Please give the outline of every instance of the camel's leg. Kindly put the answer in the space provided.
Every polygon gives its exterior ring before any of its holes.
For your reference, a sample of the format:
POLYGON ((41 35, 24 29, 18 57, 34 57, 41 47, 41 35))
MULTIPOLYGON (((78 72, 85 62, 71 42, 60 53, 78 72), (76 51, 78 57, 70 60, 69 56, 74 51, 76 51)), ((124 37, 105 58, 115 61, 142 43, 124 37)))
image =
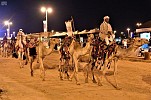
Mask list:
POLYGON ((45 69, 43 63, 43 58, 39 58, 40 66, 41 76, 43 81, 45 81, 45 69))
POLYGON ((74 73, 77 86, 78 85, 80 85, 78 75, 78 60, 73 62, 75 62, 75 69, 74 73))
POLYGON ((4 57, 6 57, 6 49, 4 49, 4 57))
POLYGON ((1 55, 3 58, 3 47, 1 47, 1 55))
POLYGON ((93 62, 92 65, 91 69, 92 77, 92 81, 93 83, 97 83, 95 77, 94 72, 95 62, 93 62))
POLYGON ((33 76, 33 66, 32 68, 33 62, 33 57, 31 56, 30 55, 29 60, 30 64, 31 76, 33 76))
POLYGON ((65 74, 68 80, 70 76, 69 73, 69 69, 70 71, 69 66, 69 60, 67 60, 69 59, 65 60, 65 67, 63 68, 67 68, 65 70, 65 74))
POLYGON ((18 58, 20 66, 21 69, 22 67, 22 53, 18 51, 18 58))
POLYGON ((6 59, 8 56, 7 57, 8 52, 6 47, 5 54, 6 59))
POLYGON ((24 59, 23 61, 24 52, 22 52, 21 55, 20 64, 20 68, 23 68, 24 66, 24 59))
POLYGON ((63 70, 62 64, 62 60, 60 58, 59 67, 59 74, 60 80, 63 80, 62 72, 63 70))
MULTIPOLYGON (((114 65, 114 79, 116 83, 116 85, 115 85, 107 78, 106 73, 107 69, 108 69, 106 65, 107 61, 105 61, 105 67, 104 65, 105 69, 103 71, 103 75, 107 82, 111 84, 114 88, 119 89, 121 89, 117 86, 116 73, 117 67, 118 66, 114 65)), ((116 64, 116 62, 113 63, 116 64)), ((114 59, 114 61, 115 61, 115 60, 114 59)))
POLYGON ((85 79, 85 83, 88 83, 88 73, 89 69, 88 71, 89 68, 89 64, 86 64, 83 69, 85 79))
POLYGON ((118 59, 116 58, 112 59, 114 60, 114 78, 116 85, 116 89, 119 89, 117 90, 122 89, 118 86, 117 77, 117 63, 118 59))
POLYGON ((98 86, 102 86, 102 71, 104 67, 103 68, 102 64, 99 64, 97 68, 94 69, 95 75, 97 79, 97 82, 98 86), (100 68, 101 68, 101 69, 100 70, 100 68))
POLYGON ((25 65, 27 65, 29 60, 28 54, 26 50, 24 54, 26 58, 25 61, 25 65))

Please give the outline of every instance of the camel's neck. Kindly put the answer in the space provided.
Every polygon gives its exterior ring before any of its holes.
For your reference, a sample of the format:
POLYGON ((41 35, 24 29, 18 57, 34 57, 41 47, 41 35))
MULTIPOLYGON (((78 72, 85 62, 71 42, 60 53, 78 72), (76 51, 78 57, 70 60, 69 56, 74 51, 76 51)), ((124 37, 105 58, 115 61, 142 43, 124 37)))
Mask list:
POLYGON ((43 45, 42 41, 39 45, 39 55, 42 55, 40 56, 44 58, 46 56, 51 54, 54 49, 55 45, 55 43, 51 43, 49 48, 47 48, 43 45))
POLYGON ((81 48, 79 55, 83 55, 87 54, 91 52, 91 49, 90 42, 87 42, 85 47, 83 48, 81 48))
POLYGON ((72 40, 72 42, 69 47, 69 52, 72 56, 74 49, 74 40, 72 40))
POLYGON ((134 54, 135 54, 135 52, 138 47, 133 45, 131 45, 126 49, 124 49, 120 47, 117 48, 117 54, 118 56, 123 58, 126 57, 130 56, 134 54))

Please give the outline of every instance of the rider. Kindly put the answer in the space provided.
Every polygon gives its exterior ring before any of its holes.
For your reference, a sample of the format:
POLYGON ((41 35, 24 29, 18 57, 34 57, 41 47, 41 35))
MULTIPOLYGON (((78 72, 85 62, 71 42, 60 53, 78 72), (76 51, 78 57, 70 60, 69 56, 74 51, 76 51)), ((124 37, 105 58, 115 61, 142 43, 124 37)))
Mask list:
POLYGON ((29 55, 32 56, 36 57, 37 54, 36 49, 36 40, 33 36, 32 38, 31 36, 30 41, 28 44, 29 50, 29 55))
POLYGON ((65 21, 65 23, 67 31, 67 35, 63 41, 63 44, 60 48, 61 56, 60 61, 62 58, 66 60, 67 65, 69 65, 69 61, 70 57, 69 54, 70 56, 69 51, 69 46, 71 43, 73 37, 72 24, 73 20, 67 20, 69 21, 65 21))
POLYGON ((111 44, 112 44, 113 39, 114 41, 115 35, 113 32, 111 25, 109 23, 109 18, 110 20, 109 16, 105 16, 104 19, 103 23, 100 25, 100 31, 99 35, 101 39, 105 40, 107 47, 111 44))
POLYGON ((19 51, 19 48, 24 50, 27 44, 26 40, 26 36, 22 29, 19 29, 19 31, 17 35, 17 39, 15 47, 17 51, 18 49, 19 51))
POLYGON ((28 44, 26 42, 26 36, 24 32, 23 33, 23 29, 19 29, 19 31, 17 35, 17 40, 20 40, 20 38, 24 45, 28 44))

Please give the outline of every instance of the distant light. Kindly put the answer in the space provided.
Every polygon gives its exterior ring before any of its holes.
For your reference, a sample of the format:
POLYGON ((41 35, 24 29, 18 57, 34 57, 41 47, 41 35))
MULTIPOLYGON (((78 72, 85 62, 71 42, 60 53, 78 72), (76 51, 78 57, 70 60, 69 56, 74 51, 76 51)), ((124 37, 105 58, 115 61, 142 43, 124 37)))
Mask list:
POLYGON ((50 13, 53 11, 52 8, 48 8, 47 11, 50 13))
POLYGON ((131 28, 127 28, 127 31, 131 30, 129 29, 131 28))
POLYGON ((8 5, 7 4, 7 1, 1 1, 1 5, 4 6, 8 5))
POLYGON ((136 24, 138 27, 142 25, 142 23, 138 23, 136 24))
POLYGON ((54 33, 54 30, 51 30, 52 33, 54 33))
POLYGON ((12 25, 12 22, 6 21, 4 21, 4 24, 7 25, 12 25))
POLYGON ((46 10, 45 6, 44 8, 43 6, 41 9, 42 12, 45 12, 46 10))
POLYGON ((124 34, 124 32, 121 32, 121 34, 124 34))
POLYGON ((10 22, 6 21, 4 23, 5 25, 9 25, 7 24, 10 22))
POLYGON ((42 12, 46 12, 46 10, 49 14, 50 13, 53 11, 52 8, 48 8, 42 7, 41 10, 42 12))

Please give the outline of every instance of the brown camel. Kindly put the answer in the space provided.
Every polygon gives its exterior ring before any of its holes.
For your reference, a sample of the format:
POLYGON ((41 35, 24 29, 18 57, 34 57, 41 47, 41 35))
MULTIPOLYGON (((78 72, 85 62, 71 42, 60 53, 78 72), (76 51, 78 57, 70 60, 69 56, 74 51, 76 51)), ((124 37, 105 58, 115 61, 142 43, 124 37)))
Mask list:
POLYGON ((148 42, 148 40, 146 39, 135 38, 135 40, 134 38, 130 45, 127 49, 124 49, 117 45, 116 49, 116 53, 114 53, 111 55, 109 56, 111 57, 106 57, 104 64, 102 65, 100 61, 99 60, 96 62, 100 64, 96 64, 96 67, 94 67, 94 73, 97 78, 98 85, 101 86, 102 86, 102 76, 104 76, 104 77, 107 81, 108 82, 114 87, 117 89, 122 89, 118 86, 117 81, 117 77, 116 79, 117 71, 117 61, 122 58, 130 56, 135 53, 135 52, 138 48, 144 44, 147 44, 148 42), (115 85, 112 83, 110 81, 107 77, 107 75, 111 75, 112 73, 114 78, 115 84, 115 85), (112 70, 108 67, 111 66, 111 63, 113 60, 114 64, 112 70))
MULTIPOLYGON (((69 58, 64 57, 66 56, 64 53, 64 56, 62 52, 64 51, 61 51, 61 47, 59 51, 60 56, 59 69, 59 75, 61 80, 63 80, 63 76, 67 75, 68 80, 69 78, 69 71, 70 67, 69 69, 70 65, 69 64, 71 60, 73 60, 73 56, 74 49, 79 48, 80 48, 80 46, 79 42, 77 42, 73 37, 71 43, 68 48, 65 48, 69 50, 67 50, 68 54, 67 55, 69 58)), ((73 66, 73 61, 72 62, 71 66, 73 66)))
MULTIPOLYGON (((51 54, 54 49, 55 45, 59 43, 60 42, 59 39, 55 38, 51 38, 49 39, 50 45, 51 46, 45 46, 43 42, 41 41, 39 41, 37 48, 36 46, 37 58, 40 65, 41 76, 44 81, 45 79, 45 72, 46 68, 45 70, 43 61, 46 56, 51 54)), ((34 56, 30 56, 29 58, 30 62, 31 76, 33 76, 33 69, 34 71, 33 64, 35 56, 34 58, 34 56)))
POLYGON ((80 56, 87 55, 85 54, 90 54, 92 50, 92 48, 91 44, 93 40, 94 37, 93 34, 90 34, 88 37, 88 39, 85 47, 81 48, 78 48, 74 50, 73 55, 73 61, 75 65, 74 71, 70 78, 71 81, 73 77, 74 76, 76 80, 76 84, 79 85, 80 83, 79 84, 78 73, 78 63, 80 56))

